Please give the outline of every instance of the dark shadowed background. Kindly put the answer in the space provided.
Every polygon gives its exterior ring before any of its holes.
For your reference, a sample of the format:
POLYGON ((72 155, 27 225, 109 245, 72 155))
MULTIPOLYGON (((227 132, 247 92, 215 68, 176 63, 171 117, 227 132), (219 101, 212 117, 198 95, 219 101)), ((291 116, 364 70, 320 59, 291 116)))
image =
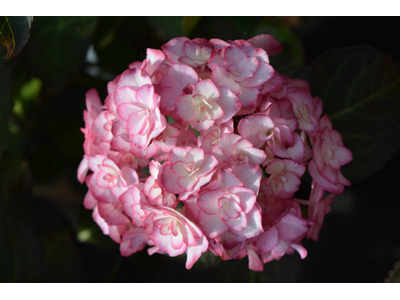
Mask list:
MULTIPOLYGON (((388 274, 400 259, 400 199, 399 194, 400 146, 400 50, 397 33, 400 22, 400 17, 121 17, 34 17, 30 31, 22 19, 0 17, 2 24, 8 24, 15 35, 14 57, 6 60, 7 48, 0 44, 0 282, 369 282, 400 281, 400 275, 394 271, 388 274), (303 240, 309 255, 302 261, 297 253, 266 264, 264 272, 248 271, 248 259, 224 261, 206 252, 189 272, 184 267, 186 255, 174 258, 157 254, 150 257, 145 250, 126 258, 120 256, 119 245, 103 234, 91 217, 91 212, 84 209, 83 200, 88 187, 77 182, 76 172, 83 155, 83 135, 79 129, 84 126, 85 92, 94 86, 104 101, 107 94, 107 83, 125 70, 131 62, 145 59, 147 48, 160 49, 168 40, 179 36, 217 38, 225 40, 246 39, 262 33, 271 34, 283 44, 284 52, 270 58, 271 64, 281 74, 310 80, 312 95, 322 97, 325 112, 332 116, 333 127, 343 134, 345 145, 354 153, 354 161, 343 168, 343 174, 354 183, 342 194, 335 197, 331 213, 327 215, 318 241, 303 240), (345 113, 349 102, 358 104, 356 111, 345 113), (17 48, 25 41, 21 34, 31 34, 25 46, 17 48)), ((307 199, 310 185, 306 177, 298 196, 307 199)))

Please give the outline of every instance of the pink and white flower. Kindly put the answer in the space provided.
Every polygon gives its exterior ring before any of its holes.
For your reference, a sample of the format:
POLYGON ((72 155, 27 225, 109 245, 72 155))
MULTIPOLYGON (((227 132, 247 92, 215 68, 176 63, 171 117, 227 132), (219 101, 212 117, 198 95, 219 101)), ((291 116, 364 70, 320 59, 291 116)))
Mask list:
POLYGON ((260 253, 264 263, 274 260, 279 260, 284 254, 292 254, 296 250, 304 260, 307 255, 307 251, 301 244, 299 240, 308 232, 308 223, 301 218, 300 204, 294 203, 288 214, 281 218, 279 222, 258 236, 254 243, 258 253, 260 253))
POLYGON ((205 152, 206 153, 210 153, 214 147, 218 146, 219 144, 219 140, 222 134, 227 133, 233 133, 233 120, 231 119, 227 122, 219 125, 215 125, 215 124, 205 131, 201 132, 201 134, 198 138, 198 146, 202 148, 205 152))
POLYGON ((339 194, 343 193, 344 185, 350 186, 351 182, 344 177, 340 170, 341 166, 351 161, 353 157, 351 151, 344 147, 344 144, 340 133, 327 127, 323 128, 325 129, 319 131, 316 137, 315 143, 313 145, 313 155, 314 159, 311 160, 309 164, 309 171, 314 180, 325 190, 335 194, 339 194))
POLYGON ((309 202, 308 217, 312 224, 308 232, 307 237, 315 241, 318 239, 320 230, 323 224, 324 219, 326 214, 331 212, 330 205, 333 203, 335 194, 330 194, 324 198, 323 198, 325 191, 313 180, 311 192, 309 202))
POLYGON ((253 144, 246 139, 237 134, 229 133, 225 133, 220 137, 218 146, 214 147, 211 153, 217 158, 220 163, 224 162, 232 166, 236 164, 249 162, 255 164, 260 165, 265 160, 266 156, 264 151, 253 147, 253 144))
POLYGON ((299 189, 300 183, 300 179, 303 175, 305 171, 305 166, 296 163, 291 160, 282 160, 276 158, 266 167, 266 173, 271 175, 264 179, 263 184, 265 187, 264 192, 266 196, 271 196, 279 198, 289 198, 293 196, 295 192, 299 189))
POLYGON ((203 65, 207 64, 211 55, 212 47, 209 41, 202 38, 198 38, 191 40, 185 37, 180 37, 170 40, 169 42, 162 46, 163 51, 166 53, 173 64, 178 64, 183 63, 188 65, 193 68, 196 68, 203 65))
POLYGON ((201 190, 199 194, 186 200, 185 205, 190 212, 198 222, 201 228, 206 235, 211 238, 215 238, 218 243, 222 244, 225 248, 230 249, 249 238, 255 237, 263 231, 261 223, 261 212, 260 208, 256 202, 256 194, 253 189, 257 190, 261 177, 261 172, 260 168, 251 164, 247 164, 244 168, 236 171, 246 178, 244 182, 226 169, 220 170, 218 174, 217 180, 210 183, 201 190), (240 172, 246 170, 248 174, 240 172))
POLYGON ((112 160, 100 155, 96 155, 92 157, 89 157, 89 168, 93 171, 93 175, 87 183, 90 189, 91 193, 97 201, 112 204, 119 204, 118 197, 129 188, 129 186, 137 184, 139 182, 137 174, 135 170, 128 167, 123 167, 120 169, 112 160))
POLYGON ((175 104, 177 116, 191 124, 194 129, 201 131, 205 131, 211 127, 215 123, 221 124, 228 121, 241 109, 241 104, 235 95, 231 91, 224 87, 218 88, 216 86, 210 79, 206 79, 197 83, 194 87, 192 94, 185 95, 177 100, 175 104))
POLYGON ((195 70, 187 65, 181 64, 174 64, 170 69, 167 75, 163 77, 160 83, 159 88, 159 93, 161 97, 160 108, 164 115, 170 115, 175 109, 175 101, 181 97, 186 94, 191 94, 194 86, 199 80, 199 78, 195 70))
POLYGON ((204 151, 200 148, 184 147, 186 148, 176 147, 171 150, 168 161, 163 164, 160 173, 159 181, 161 181, 161 186, 169 192, 173 194, 179 194, 179 200, 185 200, 192 194, 197 192, 200 188, 202 186, 209 182, 213 174, 218 162, 214 156, 209 154, 204 154, 204 151))
POLYGON ((112 132, 114 136, 121 136, 125 141, 130 143, 135 147, 139 149, 144 149, 148 147, 151 140, 160 134, 166 128, 166 121, 164 116, 160 112, 158 108, 160 97, 154 91, 154 86, 147 84, 138 89, 137 91, 129 87, 125 87, 119 88, 115 91, 114 102, 116 105, 116 114, 117 116, 113 123, 112 132))
POLYGON ((152 251, 156 251, 159 249, 172 257, 179 255, 185 252, 187 255, 186 268, 190 269, 196 261, 200 258, 201 254, 207 251, 208 247, 208 242, 202 231, 192 222, 183 215, 172 208, 160 206, 156 207, 147 206, 143 205, 142 209, 151 213, 145 218, 143 230, 151 239, 155 245, 152 251))
POLYGON ((270 35, 262 34, 248 40, 190 39, 183 37, 175 38, 162 46, 162 50, 147 49, 146 60, 130 63, 129 68, 107 85, 108 94, 103 107, 96 89, 91 89, 86 95, 84 154, 77 173, 78 180, 87 184, 88 190, 83 203, 85 208, 93 210, 92 217, 104 233, 120 244, 121 256, 128 256, 149 246, 148 255, 156 253, 174 256, 187 253, 186 269, 190 269, 205 251, 210 251, 224 260, 248 257, 250 270, 262 271, 265 263, 297 251, 303 259, 308 254, 300 241, 306 236, 316 241, 335 194, 342 193, 345 185, 351 185, 341 172, 341 166, 352 160, 352 153, 344 147, 341 135, 334 130, 328 116, 320 117, 322 110, 322 100, 311 96, 309 82, 278 74, 269 63, 269 57, 283 50, 278 41, 270 35), (310 198, 306 200, 292 198, 299 187, 307 165, 313 179, 310 198), (302 218, 300 205, 308 205, 308 220, 302 218), (333 193, 324 197, 326 191, 333 193))
POLYGON ((239 100, 242 104, 242 109, 250 109, 256 106, 259 91, 264 83, 274 76, 274 70, 269 64, 268 56, 264 50, 260 48, 254 48, 248 41, 239 40, 233 45, 218 50, 214 49, 211 54, 209 65, 212 71, 212 81, 218 86, 222 86, 227 88, 237 95, 239 100))
POLYGON ((107 134, 100 124, 108 128, 105 122, 101 122, 110 115, 104 115, 107 113, 102 111, 100 98, 97 91, 95 89, 91 89, 86 94, 86 104, 87 110, 84 111, 85 128, 81 128, 81 130, 84 134, 85 140, 83 146, 85 154, 78 168, 77 176, 79 181, 83 183, 89 169, 88 158, 97 154, 107 155, 110 148, 109 136, 107 134))
POLYGON ((128 230, 123 234, 122 239, 120 246, 120 251, 122 256, 126 257, 131 255, 139 251, 143 250, 146 245, 154 246, 154 244, 151 240, 149 236, 143 232, 143 228, 141 227, 142 228, 133 227, 128 230))

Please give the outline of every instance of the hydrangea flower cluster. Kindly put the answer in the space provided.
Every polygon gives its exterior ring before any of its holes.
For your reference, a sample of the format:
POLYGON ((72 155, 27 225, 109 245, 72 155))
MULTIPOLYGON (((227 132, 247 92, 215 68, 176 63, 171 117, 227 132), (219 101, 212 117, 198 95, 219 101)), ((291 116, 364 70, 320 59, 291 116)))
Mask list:
POLYGON ((283 50, 278 41, 270 35, 263 34, 248 40, 228 41, 198 38, 191 40, 185 37, 174 38, 162 46, 162 50, 148 49, 145 61, 131 63, 128 69, 108 84, 108 95, 103 106, 96 90, 92 89, 86 93, 85 128, 84 157, 78 169, 78 178, 81 183, 86 182, 88 190, 84 203, 85 208, 93 210, 93 217, 104 233, 119 243, 122 256, 128 256, 147 247, 149 255, 157 253, 173 256, 187 254, 186 268, 190 269, 205 251, 209 251, 225 260, 248 257, 250 270, 262 271, 265 263, 296 251, 305 259, 307 251, 300 242, 305 237, 317 240, 325 216, 329 211, 335 195, 351 184, 340 171, 341 166, 352 160, 352 154, 344 145, 341 135, 333 129, 328 116, 322 116, 322 100, 311 96, 309 83, 281 75, 269 64, 269 57, 283 50), (308 200, 294 198, 307 167, 313 179, 310 196, 308 200), (308 211, 301 211, 301 206, 308 206, 308 211))

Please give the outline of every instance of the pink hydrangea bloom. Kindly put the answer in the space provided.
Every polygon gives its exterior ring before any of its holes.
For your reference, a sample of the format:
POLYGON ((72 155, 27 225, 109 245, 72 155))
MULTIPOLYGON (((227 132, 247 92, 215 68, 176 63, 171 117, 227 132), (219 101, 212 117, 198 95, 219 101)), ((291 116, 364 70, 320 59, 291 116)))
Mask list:
POLYGON ((263 183, 265 187, 264 193, 268 196, 272 196, 280 198, 291 198, 298 189, 300 185, 300 179, 305 171, 305 166, 297 164, 291 160, 283 160, 275 158, 267 167, 265 172, 271 175, 265 179, 263 183))
POLYGON ((205 234, 211 238, 215 238, 217 242, 221 244, 226 248, 231 249, 248 238, 256 236, 262 232, 261 219, 261 211, 259 207, 256 203, 256 195, 251 188, 255 186, 256 191, 261 178, 261 170, 253 167, 252 163, 247 165, 239 171, 247 170, 247 173, 239 172, 243 177, 248 176, 244 182, 226 169, 219 171, 217 180, 212 182, 203 188, 198 195, 190 198, 185 203, 187 208, 197 221, 205 234))
POLYGON ((260 48, 255 48, 247 41, 239 40, 234 45, 230 45, 220 50, 213 50, 210 59, 209 65, 212 70, 212 78, 217 86, 223 86, 229 89, 239 97, 243 109, 249 109, 255 107, 261 86, 272 77, 274 73, 274 69, 269 65, 268 56, 264 50, 260 48))
POLYGON ((142 149, 147 148, 151 140, 159 135, 166 128, 166 121, 164 116, 159 113, 158 105, 160 98, 154 91, 154 86, 146 84, 138 89, 137 91, 129 87, 118 88, 115 92, 114 101, 117 105, 116 113, 117 117, 114 122, 112 130, 114 136, 121 136, 125 141, 129 142, 135 147, 142 149))
POLYGON ((89 168, 93 171, 93 175, 87 183, 90 189, 91 193, 97 201, 113 204, 119 204, 118 198, 123 193, 132 185, 135 185, 139 180, 136 171, 128 167, 123 167, 120 169, 112 160, 100 155, 96 155, 89 158, 89 168))
POLYGON ((248 258, 250 270, 262 271, 265 263, 297 251, 303 259, 308 254, 300 241, 305 237, 317 240, 325 215, 329 212, 335 194, 342 193, 345 185, 351 185, 341 172, 341 166, 352 160, 352 154, 344 145, 341 135, 334 130, 328 116, 321 117, 323 103, 319 97, 312 97, 309 82, 278 74, 269 63, 269 56, 279 53, 283 48, 272 35, 262 34, 245 41, 178 37, 173 39, 159 49, 147 49, 145 60, 134 62, 123 72, 107 85, 108 95, 103 106, 95 89, 86 92, 86 108, 84 115, 84 155, 77 172, 78 181, 87 183, 88 189, 82 205, 87 209, 93 210, 92 217, 104 233, 120 245, 121 256, 127 256, 147 248, 148 255, 159 254, 173 256, 187 254, 186 268, 190 269, 205 251, 209 251, 225 260, 248 258), (293 198, 300 185, 306 166, 313 179, 309 200, 293 198), (301 216, 301 206, 308 206, 308 217, 301 216), (324 198, 325 191, 331 193, 324 198))
POLYGON ((282 217, 278 223, 259 235, 254 244, 257 250, 261 255, 264 263, 274 260, 278 260, 285 254, 292 254, 295 250, 299 252, 301 258, 305 258, 307 254, 307 250, 302 246, 298 239, 303 237, 308 232, 308 223, 301 218, 300 206, 295 202, 286 216, 282 217))
POLYGON ((197 83, 194 87, 192 94, 185 95, 177 100, 175 104, 177 116, 191 124, 194 129, 201 131, 205 131, 211 127, 215 123, 223 123, 228 121, 241 109, 241 104, 235 95, 228 89, 223 87, 219 88, 208 78, 197 83))
POLYGON ((164 163, 160 172, 160 178, 162 187, 172 194, 179 194, 179 200, 185 200, 192 194, 196 192, 205 184, 209 181, 218 163, 214 156, 209 154, 204 154, 204 151, 200 148, 194 148, 188 147, 184 148, 176 147, 171 150, 168 161, 164 163))
POLYGON ((209 60, 211 53, 212 49, 212 45, 206 39, 198 38, 191 40, 185 37, 181 37, 170 40, 169 42, 162 46, 163 51, 167 54, 172 63, 177 64, 184 63, 194 68, 207 64, 209 60))
POLYGON ((201 132, 201 134, 198 138, 198 146, 200 147, 207 153, 211 152, 213 148, 219 145, 219 140, 222 134, 225 133, 233 133, 233 123, 232 118, 231 120, 225 123, 218 125, 214 125, 205 131, 201 132))
POLYGON ((212 154, 217 158, 220 163, 225 162, 231 165, 248 162, 259 165, 264 161, 266 157, 265 152, 259 149, 255 148, 251 142, 244 138, 239 135, 231 133, 225 133, 220 137, 219 141, 219 145, 213 148, 212 154))
POLYGON ((193 265, 208 248, 208 241, 200 229, 196 225, 181 214, 173 209, 166 207, 160 206, 156 208, 149 206, 143 206, 143 209, 149 211, 150 213, 145 220, 143 230, 151 239, 156 247, 157 247, 162 251, 173 257, 186 252, 187 255, 186 268, 190 269, 193 265))
POLYGON ((104 119, 113 118, 108 115, 104 116, 105 112, 102 112, 100 98, 97 91, 95 89, 91 89, 86 94, 86 104, 87 110, 84 111, 85 128, 81 128, 81 130, 84 134, 85 139, 83 147, 85 154, 78 168, 77 176, 79 181, 83 184, 89 167, 88 161, 89 157, 98 154, 106 155, 110 148, 110 137, 107 133, 103 133, 107 130, 102 128, 101 124, 110 130, 104 121, 104 119))
POLYGON ((159 179, 158 179, 160 168, 161 170, 161 164, 154 160, 150 162, 150 170, 151 176, 148 177, 145 182, 143 191, 148 200, 148 203, 153 206, 166 206, 170 207, 175 208, 177 204, 177 200, 174 194, 170 193, 159 185, 159 179))
POLYGON ((154 244, 151 240, 149 236, 143 232, 143 228, 141 228, 133 227, 125 232, 122 237, 122 240, 120 246, 120 251, 122 256, 129 256, 139 251, 143 250, 146 245, 148 245, 153 246, 154 244))
POLYGON ((175 101, 180 98, 185 94, 191 93, 194 85, 198 82, 199 78, 195 70, 187 65, 179 64, 174 64, 170 69, 167 75, 163 77, 160 83, 159 89, 159 93, 161 97, 160 109, 164 115, 170 115, 175 109, 175 101))
POLYGON ((330 194, 324 198, 323 197, 325 191, 314 181, 312 184, 312 189, 309 201, 309 208, 308 213, 309 219, 312 223, 308 233, 307 238, 310 238, 315 241, 318 239, 320 230, 323 224, 324 219, 326 214, 331 212, 330 205, 333 203, 335 194, 330 194))
POLYGON ((313 148, 313 155, 314 159, 311 160, 309 164, 309 171, 314 180, 325 190, 335 194, 339 194, 343 193, 344 185, 350 186, 351 182, 344 177, 340 170, 341 166, 351 161, 352 159, 352 153, 345 147, 340 133, 328 127, 326 127, 318 132, 313 148))

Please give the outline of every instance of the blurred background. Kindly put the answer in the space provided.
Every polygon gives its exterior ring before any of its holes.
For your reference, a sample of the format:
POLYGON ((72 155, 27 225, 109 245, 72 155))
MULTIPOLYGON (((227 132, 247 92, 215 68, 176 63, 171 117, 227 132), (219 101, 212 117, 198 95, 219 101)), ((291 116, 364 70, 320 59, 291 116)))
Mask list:
MULTIPOLYGON (((7 47, 0 45, 0 282, 369 282, 400 281, 396 262, 400 261, 400 199, 398 190, 400 165, 400 48, 394 35, 400 23, 399 17, 34 17, 32 22, 28 19, 0 17, 1 25, 8 25, 13 35, 3 29, 0 42, 7 45, 7 33, 16 46, 8 53, 7 47), (157 254, 150 257, 145 250, 126 258, 120 256, 119 245, 102 233, 82 203, 88 188, 77 181, 76 172, 83 155, 83 135, 79 129, 84 126, 85 93, 91 88, 97 89, 103 101, 107 95, 107 83, 128 68, 129 63, 145 59, 147 48, 159 49, 172 38, 181 36, 211 38, 227 40, 246 39, 262 33, 271 34, 281 42, 284 52, 270 58, 271 65, 281 74, 309 80, 312 96, 320 96, 324 103, 324 112, 332 116, 333 127, 343 135, 346 147, 353 151, 354 161, 343 167, 343 174, 354 183, 341 195, 336 195, 331 214, 327 215, 318 241, 302 240, 309 254, 303 261, 297 253, 266 264, 264 272, 248 271, 248 259, 223 261, 209 253, 204 254, 191 270, 184 269, 186 254, 174 258, 157 254), (341 114, 351 101, 361 107, 356 113, 341 114)), ((309 191, 309 176, 297 196, 307 199, 309 191)))

